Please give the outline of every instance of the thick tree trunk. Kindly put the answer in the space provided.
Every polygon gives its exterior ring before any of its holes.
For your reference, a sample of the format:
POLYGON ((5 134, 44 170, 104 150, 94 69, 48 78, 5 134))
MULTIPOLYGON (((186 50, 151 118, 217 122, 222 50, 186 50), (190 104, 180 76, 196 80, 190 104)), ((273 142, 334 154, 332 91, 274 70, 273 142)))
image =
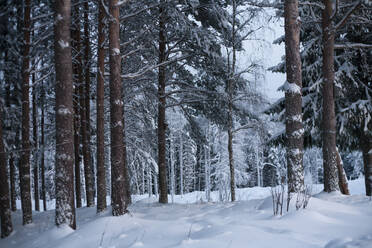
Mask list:
POLYGON ((367 136, 369 135, 366 135, 362 136, 361 144, 361 148, 363 155, 364 171, 365 179, 365 183, 366 195, 368 196, 372 196, 372 137, 367 136))
POLYGON ((285 92, 286 126, 287 151, 286 154, 287 158, 288 184, 288 192, 301 192, 304 188, 303 152, 303 137, 304 131, 302 121, 302 95, 301 91, 302 87, 301 64, 300 51, 300 27, 298 7, 298 0, 285 0, 285 40, 286 62, 286 70, 287 80, 284 88, 285 92))
POLYGON ((55 222, 57 226, 68 224, 71 228, 76 229, 76 224, 74 198, 74 175, 73 171, 74 163, 74 148, 73 125, 73 94, 72 71, 72 61, 70 41, 71 5, 71 0, 57 0, 55 3, 55 23, 54 29, 55 45, 54 43, 55 55, 56 82, 55 86, 56 104, 56 160, 55 169, 56 207, 55 222))
POLYGON ((42 86, 41 101, 41 127, 41 165, 40 163, 41 171, 41 185, 43 205, 43 210, 47 212, 46 197, 45 178, 45 134, 44 130, 45 114, 45 108, 44 104, 45 100, 45 93, 44 86, 42 86))
POLYGON ((74 26, 72 29, 72 45, 77 54, 76 59, 73 64, 74 93, 73 101, 74 115, 74 160, 75 182, 75 191, 76 207, 78 208, 82 207, 81 192, 81 186, 80 163, 81 165, 80 146, 81 142, 80 141, 81 128, 80 115, 80 100, 82 80, 83 77, 82 74, 80 43, 80 15, 79 6, 75 5, 73 14, 74 18, 74 26))
POLYGON ((112 215, 117 216, 125 214, 127 210, 127 203, 125 199, 125 186, 124 163, 124 156, 123 141, 124 137, 123 130, 124 127, 123 122, 123 108, 122 93, 121 70, 120 38, 119 8, 117 5, 119 0, 109 0, 109 12, 111 16, 109 27, 109 49, 110 71, 110 105, 111 151, 111 179, 112 191, 111 195, 112 205, 112 215))
POLYGON ((89 5, 87 1, 84 4, 84 58, 85 82, 84 96, 85 104, 84 102, 85 112, 85 125, 83 129, 85 132, 83 135, 83 143, 84 165, 85 177, 87 196, 87 207, 94 206, 95 185, 94 172, 93 165, 91 159, 90 136, 90 60, 89 62, 90 54, 90 50, 89 27, 89 21, 88 17, 89 11, 89 5))
POLYGON ((105 55, 104 42, 105 38, 104 27, 104 22, 105 12, 104 7, 101 0, 99 3, 98 26, 98 49, 97 47, 98 58, 97 65, 98 63, 97 82, 97 97, 96 101, 97 115, 97 176, 97 212, 101 212, 105 210, 107 206, 106 199, 106 174, 105 161, 104 138, 104 73, 105 69, 104 65, 105 55))
POLYGON ((337 148, 337 163, 339 182, 339 187, 342 194, 346 195, 350 195, 349 189, 348 187, 348 183, 345 171, 343 167, 343 162, 337 148))
POLYGON ((30 0, 26 0, 24 6, 24 17, 23 21, 24 37, 23 56, 22 73, 22 148, 20 168, 20 178, 21 198, 23 218, 23 225, 27 224, 32 223, 32 210, 31 195, 30 172, 30 120, 29 97, 29 78, 30 74, 29 69, 29 64, 30 60, 29 56, 30 46, 30 33, 31 21, 30 16, 31 8, 31 4, 30 0))
MULTIPOLYGON (((34 157, 34 167, 33 171, 34 177, 34 193, 35 209, 36 211, 40 211, 39 190, 39 173, 38 162, 39 164, 38 156, 39 152, 38 147, 38 140, 37 119, 37 112, 36 93, 36 89, 37 88, 33 87, 32 94, 32 107, 33 137, 33 141, 34 153, 33 151, 34 157)), ((33 85, 35 82, 35 73, 33 73, 32 75, 32 79, 33 85)))
MULTIPOLYGON (((165 109, 166 101, 165 94, 166 74, 166 70, 165 66, 159 66, 158 79, 158 156, 159 178, 159 188, 160 192, 159 201, 161 203, 168 203, 168 189, 167 178, 166 151, 166 136, 165 109)), ((161 0, 159 8, 159 59, 158 64, 163 63, 166 59, 166 43, 165 16, 165 1, 161 0)))
POLYGON ((322 26, 323 34, 322 32, 323 50, 323 68, 322 66, 323 74, 323 117, 322 123, 323 155, 324 177, 324 191, 326 192, 339 191, 339 184, 337 162, 336 139, 336 123, 335 112, 334 89, 334 29, 331 18, 333 10, 333 1, 329 0, 323 0, 325 8, 324 7, 322 18, 322 26))
POLYGON ((13 229, 12 224, 11 215, 10 196, 9 191, 8 176, 6 164, 6 156, 5 149, 3 141, 2 128, 2 113, 3 115, 2 100, 0 96, 0 210, 1 232, 1 238, 5 238, 5 237, 9 236, 13 229))

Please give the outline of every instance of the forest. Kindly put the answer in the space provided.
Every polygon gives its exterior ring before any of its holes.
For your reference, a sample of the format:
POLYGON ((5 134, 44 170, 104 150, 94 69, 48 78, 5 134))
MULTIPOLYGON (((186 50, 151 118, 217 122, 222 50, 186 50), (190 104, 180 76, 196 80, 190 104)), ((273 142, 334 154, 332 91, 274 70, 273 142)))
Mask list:
POLYGON ((124 0, 0 0, 0 208, 1 234, 0 247, 211 247, 246 247, 251 241, 246 235, 257 236, 251 247, 371 247, 372 239, 372 0, 367 0, 124 0), (273 59, 262 55, 271 46, 284 49, 280 63, 267 65, 273 59), (266 77, 267 73, 284 75, 285 79, 277 90, 276 83, 266 77), (281 98, 269 97, 268 92, 280 91, 281 98), (267 31, 276 34, 273 42, 268 40, 267 31))

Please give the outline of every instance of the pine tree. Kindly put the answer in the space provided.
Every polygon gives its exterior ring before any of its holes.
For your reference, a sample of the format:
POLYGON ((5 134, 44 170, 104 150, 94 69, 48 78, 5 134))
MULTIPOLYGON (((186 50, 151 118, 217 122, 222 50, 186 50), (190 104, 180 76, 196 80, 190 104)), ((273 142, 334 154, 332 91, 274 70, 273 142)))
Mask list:
POLYGON ((289 192, 301 192, 304 188, 303 155, 303 137, 304 131, 302 123, 302 96, 301 92, 302 86, 301 68, 300 47, 300 26, 298 6, 298 0, 286 0, 284 5, 285 33, 286 71, 287 80, 283 88, 285 91, 286 140, 287 152, 288 189, 289 192))
POLYGON ((55 87, 56 107, 56 158, 55 171, 56 209, 55 222, 57 226, 65 224, 76 230, 76 224, 74 198, 74 179, 73 175, 74 157, 73 116, 73 94, 72 71, 72 62, 70 41, 71 0, 59 0, 55 2, 55 15, 54 38, 56 81, 55 87))
POLYGON ((123 117, 122 84, 121 79, 121 66, 120 43, 120 35, 119 8, 117 0, 109 0, 109 11, 110 15, 109 32, 109 49, 110 71, 110 114, 111 136, 111 182, 112 216, 119 216, 126 213, 128 203, 125 198, 125 186, 124 165, 125 167, 124 148, 123 143, 124 139, 123 130, 124 132, 123 117))

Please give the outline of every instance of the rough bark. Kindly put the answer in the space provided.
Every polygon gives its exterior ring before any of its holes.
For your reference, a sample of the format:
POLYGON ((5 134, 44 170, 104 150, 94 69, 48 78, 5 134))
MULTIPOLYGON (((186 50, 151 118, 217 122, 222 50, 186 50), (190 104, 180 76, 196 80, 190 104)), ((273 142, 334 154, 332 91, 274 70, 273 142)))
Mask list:
POLYGON ((361 143, 361 148, 363 155, 364 171, 365 179, 365 183, 366 195, 368 196, 372 196, 372 138, 367 136, 368 135, 364 135, 362 138, 361 143))
POLYGON ((47 212, 46 197, 45 178, 45 133, 44 129, 45 117, 45 108, 44 104, 45 100, 45 93, 44 86, 42 86, 41 99, 41 118, 40 122, 41 130, 41 165, 40 163, 41 171, 41 191, 43 203, 43 210, 47 212))
POLYGON ((65 224, 69 225, 72 229, 76 229, 76 224, 74 198, 74 175, 73 171, 74 163, 74 148, 73 125, 73 94, 72 71, 72 61, 70 41, 71 5, 71 0, 57 0, 55 3, 55 20, 54 29, 55 45, 54 43, 55 55, 56 82, 55 86, 56 104, 56 152, 55 175, 56 199, 55 222, 57 226, 65 224))
MULTIPOLYGON (((33 143, 34 153, 33 151, 34 157, 34 162, 33 160, 34 166, 33 170, 34 182, 34 193, 35 209, 36 211, 40 211, 39 190, 39 173, 38 162, 39 164, 38 155, 39 151, 38 149, 38 145, 37 114, 36 91, 35 86, 32 91, 32 113, 33 133, 33 143)), ((32 79, 33 85, 35 82, 35 73, 33 73, 32 75, 32 79)))
POLYGON ((30 16, 31 8, 30 4, 31 4, 30 0, 26 0, 24 4, 23 34, 24 40, 23 52, 22 75, 22 148, 20 164, 20 178, 21 198, 23 218, 23 225, 27 224, 32 223, 32 210, 31 195, 30 172, 30 120, 29 97, 29 76, 30 78, 29 66, 30 58, 29 60, 30 42, 30 33, 31 21, 30 16))
POLYGON ((6 165, 6 156, 5 149, 3 141, 2 128, 2 110, 3 112, 2 105, 2 100, 0 96, 0 210, 1 232, 1 238, 9 236, 13 229, 12 225, 11 212, 10 199, 8 179, 8 175, 6 165))
MULTIPOLYGON (((159 66, 158 77, 158 142, 158 156, 159 178, 159 192, 160 190, 159 201, 161 203, 168 203, 168 190, 167 177, 166 152, 166 133, 165 112, 166 98, 165 98, 166 70, 165 66, 159 66)), ((166 48, 165 11, 165 1, 161 0, 159 8, 159 59, 158 63, 160 64, 166 61, 166 48)))
POLYGON ((302 121, 302 95, 301 91, 302 87, 301 64, 300 51, 300 28, 298 6, 298 0, 286 0, 284 8, 285 22, 285 41, 286 63, 286 75, 287 79, 285 87, 285 93, 286 137, 287 149, 286 153, 288 169, 288 192, 301 192, 304 188, 303 154, 303 135, 304 131, 302 121))
POLYGON ((323 1, 325 7, 322 16, 322 31, 323 53, 323 64, 322 68, 323 74, 323 89, 322 96, 323 94, 322 130, 323 148, 324 184, 324 191, 326 192, 339 191, 337 162, 336 139, 336 123, 335 112, 334 89, 334 80, 335 76, 334 71, 334 27, 331 18, 333 10, 333 1, 329 0, 323 0, 323 1))
POLYGON ((337 152, 337 163, 339 182, 339 187, 342 194, 346 195, 350 195, 349 189, 348 187, 348 183, 345 171, 343 166, 343 162, 339 152, 338 153, 338 149, 337 152))
POLYGON ((125 200, 125 184, 124 165, 123 134, 123 108, 122 93, 121 70, 120 39, 119 33, 120 29, 118 0, 109 0, 109 12, 111 16, 109 27, 109 50, 110 72, 110 118, 111 140, 111 177, 112 191, 111 196, 112 204, 112 215, 117 216, 125 214, 127 210, 127 203, 125 200))
POLYGON ((97 65, 98 63, 97 82, 97 97, 96 101, 97 115, 97 212, 101 212, 105 210, 107 206, 106 199, 106 173, 105 162, 104 139, 104 68, 105 51, 104 46, 105 35, 104 30, 104 22, 105 12, 104 7, 101 0, 99 2, 98 27, 98 49, 97 47, 98 58, 97 65))
POLYGON ((89 21, 88 17, 89 11, 89 5, 87 1, 84 4, 84 66, 85 74, 84 101, 84 114, 85 114, 82 125, 83 150, 84 162, 84 171, 86 187, 87 205, 89 207, 94 206, 95 202, 94 201, 95 189, 94 184, 94 172, 92 163, 91 159, 90 138, 90 65, 89 61, 90 51, 89 26, 89 21))

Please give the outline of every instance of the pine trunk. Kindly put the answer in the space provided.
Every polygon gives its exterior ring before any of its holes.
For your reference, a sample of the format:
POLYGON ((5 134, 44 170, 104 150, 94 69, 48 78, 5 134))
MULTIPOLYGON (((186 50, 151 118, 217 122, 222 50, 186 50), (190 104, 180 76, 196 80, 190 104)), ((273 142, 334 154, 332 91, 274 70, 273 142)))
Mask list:
MULTIPOLYGON (((38 147, 37 116, 37 112, 36 93, 36 89, 37 88, 33 87, 32 94, 32 107, 33 137, 34 157, 34 168, 33 172, 34 176, 34 193, 35 209, 36 211, 40 211, 39 192, 39 173, 38 162, 39 164, 38 156, 39 152, 38 147)), ((32 79, 33 85, 35 82, 35 73, 33 73, 32 75, 32 79)))
POLYGON ((10 196, 9 191, 8 176, 6 164, 6 156, 5 149, 3 141, 2 128, 2 113, 3 115, 2 100, 0 96, 0 210, 1 232, 1 238, 5 238, 5 237, 9 236, 13 229, 12 224, 11 215, 10 196))
POLYGON ((72 61, 70 41, 71 5, 71 0, 59 0, 55 2, 55 23, 54 29, 55 45, 54 43, 55 55, 56 82, 55 86, 56 104, 56 162, 55 167, 56 207, 55 222, 57 226, 65 224, 69 225, 72 229, 76 229, 76 224, 74 198, 74 175, 73 171, 74 163, 74 148, 73 125, 73 93, 72 70, 72 61))
MULTIPOLYGON (((166 104, 165 93, 166 75, 165 66, 159 66, 158 79, 158 156, 159 178, 159 188, 160 192, 159 201, 161 203, 168 203, 168 192, 167 175, 166 154, 166 139, 165 106, 166 104)), ((166 61, 166 43, 165 16, 165 1, 162 0, 160 3, 159 12, 159 59, 158 63, 160 64, 166 61)))
POLYGON ((287 148, 286 154, 287 158, 288 174, 288 192, 301 192, 304 188, 303 154, 303 135, 304 131, 302 121, 302 95, 301 91, 302 87, 301 64, 300 51, 300 27, 298 5, 298 0, 286 0, 284 9, 285 15, 285 41, 287 86, 285 89, 286 130, 287 148))
POLYGON ((339 152, 338 153, 338 148, 337 150, 337 164, 339 181, 339 185, 341 193, 345 195, 350 195, 349 189, 348 187, 348 183, 345 171, 343 166, 343 162, 339 152))
POLYGON ((15 170, 14 159, 13 154, 10 154, 9 162, 10 176, 10 185, 11 203, 11 209, 14 213, 17 209, 16 204, 16 198, 15 181, 15 170))
POLYGON ((361 145, 363 156, 364 169, 365 183, 366 195, 368 196, 372 196, 372 138, 367 135, 363 135, 361 145))
POLYGON ((104 73, 105 69, 104 65, 105 55, 104 42, 105 38, 104 27, 104 22, 105 12, 104 7, 101 0, 99 2, 98 27, 98 49, 97 47, 98 58, 97 65, 98 63, 97 82, 97 98, 96 102, 97 114, 97 212, 101 212, 105 210, 107 206, 106 199, 106 173, 105 162, 104 139, 104 73))
POLYGON ((80 141, 81 128, 79 107, 80 109, 80 93, 82 81, 82 74, 80 46, 80 15, 79 6, 75 4, 74 11, 74 26, 72 30, 72 45, 77 54, 76 59, 73 63, 74 94, 73 98, 74 118, 74 157, 75 185, 75 191, 76 207, 78 208, 82 207, 81 192, 81 183, 80 166, 81 162, 80 147, 81 142, 80 141))
POLYGON ((123 142, 124 138, 123 129, 123 108, 122 93, 121 70, 120 38, 120 32, 119 11, 118 0, 109 0, 109 12, 111 16, 109 27, 109 49, 110 71, 110 101, 111 147, 111 177, 112 191, 111 195, 112 201, 112 216, 119 216, 125 214, 127 210, 127 204, 125 194, 124 156, 123 142))
POLYGON ((323 0, 325 8, 324 7, 322 18, 322 32, 323 50, 323 68, 322 66, 323 74, 323 117, 322 123, 323 155, 324 177, 324 191, 326 192, 339 191, 338 176, 336 142, 336 123, 335 112, 334 89, 334 29, 331 18, 333 10, 333 1, 329 0, 323 0))
POLYGON ((44 130, 45 114, 45 108, 44 104, 45 100, 45 93, 44 86, 42 86, 41 101, 41 119, 40 123, 41 129, 41 165, 40 163, 41 171, 41 188, 43 204, 43 210, 47 212, 46 197, 45 178, 45 134, 44 130))
POLYGON ((91 136, 90 129, 90 60, 89 62, 90 54, 90 49, 89 26, 89 21, 88 17, 89 11, 89 4, 87 0, 84 4, 84 44, 85 42, 84 51, 84 58, 85 80, 85 94, 84 98, 85 102, 85 138, 83 141, 84 165, 85 175, 86 188, 87 192, 87 206, 89 207, 94 206, 95 186, 94 172, 93 165, 91 159, 91 155, 90 140, 91 136))
POLYGON ((23 24, 24 34, 23 58, 22 71, 22 148, 20 168, 20 178, 21 198, 23 218, 23 225, 27 224, 32 223, 32 210, 31 195, 30 172, 30 120, 29 97, 29 75, 30 77, 29 66, 30 36, 31 18, 30 20, 31 4, 30 0, 26 0, 24 4, 24 15, 23 24))

